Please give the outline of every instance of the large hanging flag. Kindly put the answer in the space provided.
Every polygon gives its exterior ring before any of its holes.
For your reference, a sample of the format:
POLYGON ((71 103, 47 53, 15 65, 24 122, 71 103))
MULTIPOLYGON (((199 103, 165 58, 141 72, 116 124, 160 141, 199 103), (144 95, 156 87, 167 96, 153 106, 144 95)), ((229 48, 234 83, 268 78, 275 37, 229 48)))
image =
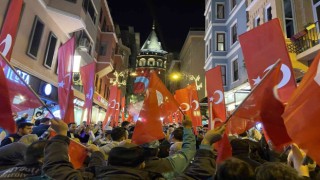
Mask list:
POLYGON ((114 115, 115 118, 113 119, 113 123, 112 123, 114 127, 118 126, 119 119, 120 115, 121 108, 120 103, 121 105, 121 91, 118 87, 117 94, 116 103, 114 115))
POLYGON ((28 86, 25 81, 21 78, 14 68, 12 68, 9 64, 9 63, 1 53, 0 62, 0 64, 3 69, 6 79, 7 85, 9 92, 9 96, 11 105, 11 109, 14 113, 18 113, 25 110, 37 108, 42 106, 42 104, 35 94, 32 91, 28 86))
POLYGON ((161 119, 165 118, 174 112, 177 111, 179 106, 172 95, 165 86, 159 78, 155 72, 150 72, 149 85, 147 90, 146 90, 144 103, 140 109, 139 117, 137 121, 136 120, 136 125, 132 139, 135 143, 140 144, 147 143, 159 139, 163 138, 164 136, 162 129, 162 124, 161 119))
POLYGON ((104 121, 103 122, 103 127, 107 126, 105 125, 109 125, 113 126, 113 124, 115 117, 115 111, 118 106, 119 108, 119 105, 117 103, 117 93, 118 89, 117 85, 114 85, 109 87, 110 93, 108 101, 108 105, 107 110, 104 121))
MULTIPOLYGON (((218 66, 206 72, 206 83, 208 99, 209 115, 210 116, 209 123, 209 128, 212 129, 215 127, 218 127, 222 125, 222 123, 226 121, 226 110, 225 103, 224 92, 221 74, 221 68, 222 67, 218 66), (221 120, 221 122, 215 121, 213 120, 217 120, 217 118, 221 120)), ((217 149, 218 154, 217 159, 217 163, 221 163, 222 162, 226 159, 232 156, 232 148, 228 139, 228 135, 227 134, 228 132, 227 129, 223 135, 222 139, 215 144, 215 148, 217 149)))
MULTIPOLYGON (((218 66, 206 72, 205 77, 206 75, 206 87, 208 100, 208 104, 209 110, 212 113, 209 113, 210 117, 210 120, 213 120, 214 118, 218 118, 224 121, 226 120, 226 109, 224 97, 224 91, 222 81, 221 72, 221 68, 222 67, 218 66)), ((213 122, 209 121, 209 128, 211 129, 215 126, 215 122, 213 122)))
MULTIPOLYGON (((1 100, 0 107, 0 127, 4 129, 9 131, 10 133, 14 133, 15 131, 15 124, 14 120, 12 116, 11 106, 9 92, 8 90, 7 81, 2 68, 0 68, 0 102, 1 100)), ((1 57, 2 59, 2 56, 1 57)))
POLYGON ((320 146, 320 123, 319 119, 320 115, 320 108, 319 104, 320 100, 320 53, 318 53, 307 73, 306 73, 297 89, 289 100, 283 115, 288 133, 294 142, 298 144, 300 148, 304 149, 309 156, 319 164, 320 164, 320 156, 319 152, 320 146))
POLYGON ((87 123, 90 124, 92 116, 92 108, 93 100, 94 88, 95 70, 95 62, 93 62, 80 68, 81 79, 82 81, 85 97, 85 101, 84 108, 86 109, 87 113, 87 123))
POLYGON ((281 70, 282 72, 278 82, 279 96, 282 102, 287 102, 289 98, 295 89, 296 85, 294 77, 291 63, 290 59, 281 27, 279 19, 276 18, 253 29, 239 36, 239 40, 241 45, 248 74, 249 82, 252 88, 259 83, 266 72, 271 69, 272 65, 278 60, 280 59, 282 63, 281 70))
POLYGON ((58 53, 58 97, 60 109, 61 117, 66 123, 74 122, 74 107, 73 100, 74 98, 72 86, 73 66, 74 57, 75 45, 75 37, 73 37, 70 39, 64 44, 59 48, 58 53))
POLYGON ((188 86, 182 89, 176 90, 175 95, 175 97, 177 101, 180 105, 180 108, 183 113, 191 118, 193 125, 194 130, 198 129, 197 128, 197 126, 202 126, 202 121, 201 116, 200 107, 199 103, 196 89, 195 84, 191 84, 193 85, 188 85, 188 86))
POLYGON ((0 52, 5 56, 8 61, 10 61, 13 48, 15 40, 19 22, 21 11, 23 4, 23 0, 11 0, 7 11, 7 14, 4 21, 0 36, 0 52))

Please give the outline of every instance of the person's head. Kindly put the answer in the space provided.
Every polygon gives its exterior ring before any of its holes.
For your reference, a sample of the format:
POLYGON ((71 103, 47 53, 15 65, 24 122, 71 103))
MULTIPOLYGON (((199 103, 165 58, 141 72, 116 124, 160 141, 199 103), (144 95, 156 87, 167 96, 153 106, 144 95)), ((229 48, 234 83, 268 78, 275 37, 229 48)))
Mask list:
POLYGON ((169 153, 170 156, 178 152, 182 149, 182 142, 176 142, 170 146, 169 153))
POLYGON ((113 128, 111 133, 111 137, 113 141, 121 141, 127 139, 127 135, 126 130, 122 127, 117 127, 113 128))
POLYGON ((68 126, 68 131, 72 133, 75 133, 75 131, 77 127, 75 123, 69 123, 68 126))
POLYGON ((85 121, 83 121, 82 124, 86 127, 87 126, 87 122, 85 121))
POLYGON ((39 126, 41 122, 40 119, 36 119, 34 123, 35 126, 39 126))
POLYGON ((246 131, 242 132, 244 133, 239 134, 239 137, 243 137, 241 138, 246 137, 248 136, 246 135, 248 135, 246 131))
POLYGON ((144 150, 145 158, 154 157, 156 157, 158 155, 159 151, 160 142, 157 140, 147 143, 141 145, 141 146, 144 150))
POLYGON ((256 169, 256 179, 259 180, 280 179, 283 180, 298 180, 299 178, 298 172, 296 170, 289 166, 283 163, 277 162, 267 162, 263 164, 256 169))
POLYGON ((176 129, 171 133, 170 142, 182 142, 183 138, 183 129, 179 128, 176 129))
POLYGON ((26 113, 25 113, 21 116, 26 119, 27 119, 29 115, 26 113))
POLYGON ((126 129, 128 129, 128 127, 130 124, 131 123, 127 121, 123 121, 121 124, 121 128, 122 127, 126 129))
POLYGON ((34 142, 38 141, 39 138, 38 137, 36 134, 27 134, 29 135, 25 135, 20 138, 18 142, 22 143, 28 146, 34 142))
POLYGON ((44 124, 49 125, 50 123, 50 118, 43 118, 40 120, 41 124, 44 124))
POLYGON ((215 176, 215 180, 254 180, 254 173, 250 165, 247 163, 239 159, 235 158, 230 158, 218 165, 217 171, 215 176))
POLYGON ((249 154, 250 149, 249 145, 245 140, 239 139, 234 139, 230 141, 230 144, 232 148, 232 154, 234 155, 245 154, 249 154))
POLYGON ((38 117, 42 115, 42 112, 38 111, 38 113, 37 111, 35 116, 38 117))
POLYGON ((108 164, 114 166, 119 166, 135 168, 142 169, 145 167, 144 158, 144 149, 134 144, 132 144, 126 143, 128 144, 121 145, 117 147, 112 148, 109 154, 108 159, 108 164))
POLYGON ((22 120, 19 120, 16 122, 17 126, 17 133, 22 136, 27 135, 32 133, 32 129, 33 125, 32 123, 26 122, 27 121, 20 119, 22 120))
POLYGON ((35 142, 34 142, 30 145, 28 147, 25 154, 25 161, 27 164, 31 164, 41 162, 43 161, 44 153, 44 149, 47 143, 47 141, 45 140, 40 140, 35 142))

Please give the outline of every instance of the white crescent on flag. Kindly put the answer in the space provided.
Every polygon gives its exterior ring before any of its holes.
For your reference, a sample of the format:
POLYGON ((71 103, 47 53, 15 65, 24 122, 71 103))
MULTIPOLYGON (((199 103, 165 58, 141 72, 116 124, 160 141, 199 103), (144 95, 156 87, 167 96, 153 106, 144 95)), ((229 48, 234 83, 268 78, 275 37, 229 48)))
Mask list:
POLYGON ((217 104, 221 103, 223 99, 223 95, 222 91, 218 90, 217 90, 213 92, 215 93, 213 94, 219 94, 219 99, 215 102, 213 103, 217 104))
POLYGON ((7 56, 7 55, 10 50, 12 43, 12 38, 10 34, 7 34, 6 38, 0 43, 0 47, 3 43, 4 44, 4 48, 2 52, 3 55, 6 56, 7 56))

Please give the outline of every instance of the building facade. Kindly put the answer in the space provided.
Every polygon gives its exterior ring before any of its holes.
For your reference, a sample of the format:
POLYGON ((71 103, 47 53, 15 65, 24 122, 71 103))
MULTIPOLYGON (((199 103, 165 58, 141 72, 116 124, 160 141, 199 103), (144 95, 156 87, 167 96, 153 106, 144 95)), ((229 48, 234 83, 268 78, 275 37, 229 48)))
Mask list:
MULTIPOLYGON (((66 42, 70 37, 75 36, 76 40, 76 48, 75 55, 81 57, 73 63, 78 67, 74 69, 75 119, 78 124, 85 119, 84 112, 82 108, 85 99, 79 75, 79 67, 93 62, 97 62, 94 102, 92 121, 95 122, 103 120, 107 106, 108 93, 106 93, 109 81, 106 77, 113 69, 116 60, 115 56, 118 42, 114 29, 112 18, 110 14, 106 0, 79 0, 75 1, 59 0, 41 0, 37 1, 31 0, 24 0, 23 9, 21 13, 21 18, 11 58, 11 64, 18 69, 21 74, 26 77, 26 74, 40 84, 39 87, 32 87, 49 107, 54 107, 58 105, 57 84, 57 55, 59 46, 66 42), (52 86, 52 94, 48 95, 42 93, 41 89, 46 83, 52 86)), ((6 10, 9 4, 9 0, 4 0, 0 2, 0 24, 2 25, 6 14, 6 10)), ((29 112, 29 117, 32 117, 35 111, 29 112)), ((31 81, 30 84, 38 84, 31 81)))
POLYGON ((204 31, 189 31, 189 32, 184 43, 179 56, 179 59, 181 63, 180 68, 180 73, 182 73, 183 77, 182 82, 181 80, 180 87, 183 88, 185 87, 189 84, 195 83, 198 91, 198 96, 200 101, 202 99, 206 96, 206 92, 204 84, 205 84, 205 71, 203 70, 205 57, 204 58, 205 52, 204 31))
POLYGON ((206 3, 204 17, 205 15, 205 64, 204 69, 206 71, 219 65, 222 70, 222 79, 225 92, 225 95, 227 110, 232 110, 242 101, 243 97, 242 93, 237 97, 237 92, 248 87, 247 78, 247 73, 244 64, 244 60, 240 44, 238 40, 238 36, 247 31, 246 18, 246 0, 207 0, 206 3))

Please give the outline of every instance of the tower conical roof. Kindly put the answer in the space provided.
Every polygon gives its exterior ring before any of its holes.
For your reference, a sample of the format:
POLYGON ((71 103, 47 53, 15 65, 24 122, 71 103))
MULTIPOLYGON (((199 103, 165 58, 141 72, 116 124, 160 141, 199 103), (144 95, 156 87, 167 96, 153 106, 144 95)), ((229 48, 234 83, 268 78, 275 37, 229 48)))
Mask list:
POLYGON ((147 39, 144 43, 141 49, 141 52, 154 52, 163 53, 163 54, 167 53, 167 52, 163 50, 161 44, 158 39, 157 35, 155 31, 155 25, 153 25, 152 30, 147 39))

